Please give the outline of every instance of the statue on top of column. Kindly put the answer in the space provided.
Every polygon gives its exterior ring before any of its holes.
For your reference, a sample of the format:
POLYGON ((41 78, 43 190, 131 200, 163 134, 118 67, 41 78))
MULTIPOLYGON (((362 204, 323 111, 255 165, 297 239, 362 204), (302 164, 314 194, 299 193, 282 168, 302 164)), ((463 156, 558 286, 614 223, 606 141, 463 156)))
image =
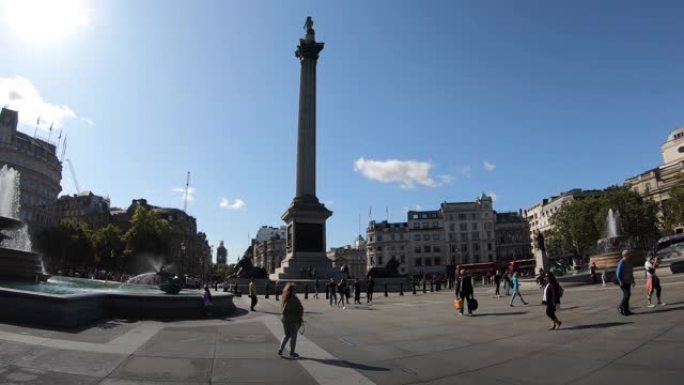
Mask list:
POLYGON ((306 35, 305 39, 308 40, 314 40, 315 32, 313 28, 314 23, 311 16, 308 16, 306 20, 304 26, 305 31, 306 29, 306 35))

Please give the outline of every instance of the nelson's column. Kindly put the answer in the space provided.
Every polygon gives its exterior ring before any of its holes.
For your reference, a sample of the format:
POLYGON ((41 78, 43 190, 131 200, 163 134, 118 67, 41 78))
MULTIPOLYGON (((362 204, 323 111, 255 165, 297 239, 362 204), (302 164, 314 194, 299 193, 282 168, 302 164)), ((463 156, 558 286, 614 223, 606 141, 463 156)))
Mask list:
POLYGON ((324 47, 324 43, 315 41, 315 35, 312 18, 308 17, 305 24, 306 35, 300 42, 295 53, 301 64, 299 106, 297 147, 296 194, 289 208, 281 217, 287 225, 286 256, 277 270, 269 277, 273 280, 299 278, 304 270, 314 268, 318 277, 328 277, 334 274, 331 261, 326 257, 326 234, 325 221, 333 214, 316 198, 316 65, 319 54, 324 47))

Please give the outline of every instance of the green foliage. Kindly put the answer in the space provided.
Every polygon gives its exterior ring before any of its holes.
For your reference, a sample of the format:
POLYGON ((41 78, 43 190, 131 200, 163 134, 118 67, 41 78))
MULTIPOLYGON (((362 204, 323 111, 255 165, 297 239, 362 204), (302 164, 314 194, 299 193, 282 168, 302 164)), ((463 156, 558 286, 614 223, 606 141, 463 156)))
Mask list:
POLYGON ((666 234, 672 234, 675 232, 675 228, 684 224, 684 180, 680 179, 672 189, 671 189, 668 194, 670 198, 663 202, 663 212, 662 225, 663 229, 666 234))
POLYGON ((123 239, 123 232, 116 226, 110 224, 105 227, 99 229, 93 232, 91 239, 96 262, 99 269, 103 269, 109 271, 123 271, 123 258, 125 247, 125 243, 123 239))
POLYGON ((133 259, 136 255, 145 253, 153 255, 157 255, 163 253, 166 249, 168 244, 170 233, 170 226, 168 222, 160 217, 158 213, 143 207, 138 207, 135 212, 131 220, 131 228, 124 234, 123 239, 125 246, 126 265, 129 267, 134 263, 133 259))
POLYGON ((547 247, 552 256, 571 255, 578 257, 587 255, 596 251, 596 244, 599 239, 606 236, 607 216, 609 209, 619 212, 621 226, 620 231, 622 235, 629 236, 634 246, 642 248, 651 248, 659 237, 657 212, 657 208, 652 201, 643 199, 639 194, 625 187, 614 186, 606 189, 600 197, 589 197, 571 202, 563 206, 551 219, 553 230, 549 231, 547 235, 547 247))
POLYGON ((224 281, 230 275, 234 274, 235 270, 235 264, 211 264, 211 275, 213 279, 220 281, 224 281))
POLYGON ((81 221, 73 219, 65 219, 57 226, 44 229, 36 238, 37 244, 37 249, 43 254, 45 263, 49 271, 55 271, 59 269, 72 269, 85 270, 93 266, 95 262, 91 239, 91 235, 92 231, 88 225, 81 221))

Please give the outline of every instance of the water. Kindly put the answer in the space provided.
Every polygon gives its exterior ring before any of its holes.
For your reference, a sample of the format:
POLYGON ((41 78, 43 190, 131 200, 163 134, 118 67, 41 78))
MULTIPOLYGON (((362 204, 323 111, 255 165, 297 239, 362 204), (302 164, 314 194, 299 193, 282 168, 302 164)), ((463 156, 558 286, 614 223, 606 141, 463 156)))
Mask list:
MULTIPOLYGON (((20 178, 20 174, 16 170, 4 165, 0 170, 0 216, 12 218, 18 218, 20 206, 20 196, 19 192, 20 178)), ((10 238, 3 241, 3 246, 9 248, 27 251, 31 251, 32 246, 27 226, 24 224, 20 229, 12 231, 4 231, 2 232, 10 238)))
MULTIPOLYGON (((154 286, 145 285, 129 284, 122 285, 120 282, 95 280, 57 276, 50 278, 46 283, 20 282, 0 282, 0 288, 7 288, 33 292, 62 295, 69 294, 104 293, 135 294, 169 296, 154 286)), ((176 295, 193 296, 201 296, 203 292, 196 290, 184 290, 176 295)))
POLYGON ((619 212, 613 212, 612 208, 608 210, 607 219, 607 238, 615 238, 619 236, 619 212))

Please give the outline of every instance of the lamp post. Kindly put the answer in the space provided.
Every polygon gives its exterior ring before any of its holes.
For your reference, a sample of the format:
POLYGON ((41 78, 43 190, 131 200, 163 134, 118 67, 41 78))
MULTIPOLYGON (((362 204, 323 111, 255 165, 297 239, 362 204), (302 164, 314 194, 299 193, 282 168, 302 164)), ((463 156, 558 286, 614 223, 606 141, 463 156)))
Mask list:
POLYGON ((183 274, 185 273, 185 264, 186 250, 186 246, 184 241, 181 241, 180 243, 181 257, 181 266, 180 273, 183 274))

